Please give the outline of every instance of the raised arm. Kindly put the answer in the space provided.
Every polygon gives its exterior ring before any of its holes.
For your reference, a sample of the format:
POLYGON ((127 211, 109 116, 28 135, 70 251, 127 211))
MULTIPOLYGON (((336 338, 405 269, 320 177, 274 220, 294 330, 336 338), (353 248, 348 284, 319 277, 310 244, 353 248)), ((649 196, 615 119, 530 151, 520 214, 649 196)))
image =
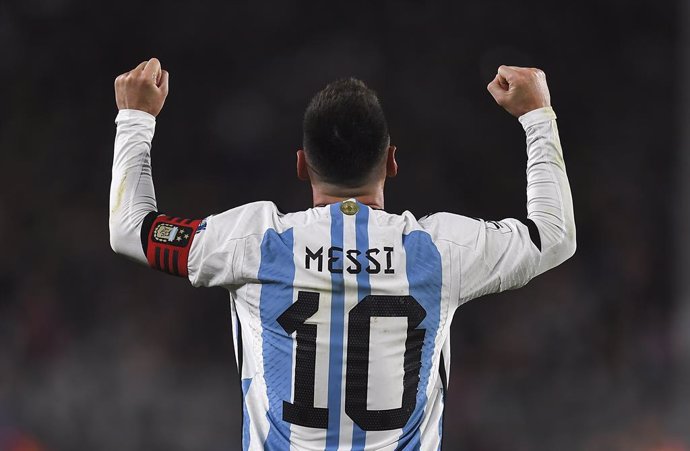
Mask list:
POLYGON ((151 143, 154 134, 156 117, 162 108, 168 93, 168 73, 162 69, 159 61, 153 58, 140 64, 132 70, 117 77, 115 81, 115 90, 116 102, 119 112, 116 120, 117 126, 110 193, 110 213, 109 222, 111 247, 116 252, 147 265, 147 257, 142 246, 141 231, 142 225, 147 217, 153 217, 157 209, 151 169, 150 157, 151 143))
POLYGON ((556 116, 550 104, 550 96, 544 72, 538 69, 509 66, 500 66, 497 75, 487 88, 498 104, 505 108, 509 113, 518 118, 526 132, 528 161, 527 166, 527 198, 528 220, 535 225, 538 232, 534 238, 541 252, 538 269, 535 275, 539 274, 558 265, 573 255, 576 248, 576 237, 572 198, 556 123, 556 116))
POLYGON ((169 274, 188 278, 194 286, 224 286, 242 284, 248 277, 242 271, 245 238, 259 236, 279 219, 279 212, 272 202, 258 202, 238 207, 202 219, 187 219, 158 213, 151 169, 151 147, 157 116, 162 108, 168 93, 168 73, 162 69, 158 60, 154 58, 117 77, 115 84, 116 101, 119 111, 116 120, 117 126, 110 193, 110 213, 109 222, 111 247, 117 253, 169 274))

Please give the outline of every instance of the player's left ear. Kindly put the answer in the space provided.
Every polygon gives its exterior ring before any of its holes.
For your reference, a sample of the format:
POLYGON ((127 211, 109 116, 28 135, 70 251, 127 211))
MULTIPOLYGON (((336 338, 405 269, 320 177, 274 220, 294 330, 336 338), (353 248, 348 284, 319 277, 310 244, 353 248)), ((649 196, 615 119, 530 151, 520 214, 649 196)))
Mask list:
POLYGON ((296 154, 297 159, 296 160, 296 173, 298 179, 304 181, 308 181, 309 179, 308 167, 305 153, 303 149, 299 149, 296 154))
POLYGON ((398 166, 397 162, 395 158, 395 154, 397 149, 396 146, 392 145, 388 147, 387 154, 387 171, 386 175, 391 178, 396 176, 398 172, 398 166))

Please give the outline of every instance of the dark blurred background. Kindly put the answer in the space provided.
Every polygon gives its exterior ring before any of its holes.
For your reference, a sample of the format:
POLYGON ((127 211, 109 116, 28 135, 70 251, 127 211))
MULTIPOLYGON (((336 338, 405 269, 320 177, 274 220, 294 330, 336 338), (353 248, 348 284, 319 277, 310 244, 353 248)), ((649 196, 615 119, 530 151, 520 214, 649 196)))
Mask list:
POLYGON ((387 211, 421 214, 443 210, 492 219, 525 216, 525 137, 518 123, 494 103, 485 88, 499 64, 536 65, 547 72, 574 195, 579 247, 574 258, 519 290, 473 301, 458 310, 452 328, 453 353, 443 449, 482 451, 549 450, 690 451, 690 344, 690 294, 686 287, 690 190, 689 132, 690 98, 687 87, 690 11, 681 0, 533 2, 472 0, 443 5, 412 1, 348 2, 101 2, 78 0, 4 0, 0 2, 0 224, 0 451, 145 450, 240 450, 240 392, 231 341, 228 298, 223 290, 192 289, 187 282, 139 267, 112 253, 108 241, 108 197, 116 108, 111 84, 116 75, 155 55, 171 74, 171 92, 157 125, 153 161, 159 210, 197 218, 251 201, 268 199, 290 212, 310 207, 310 189, 294 177, 294 151, 300 146, 302 113, 310 96, 334 78, 355 75, 377 89, 386 110, 402 171, 387 187, 387 211))

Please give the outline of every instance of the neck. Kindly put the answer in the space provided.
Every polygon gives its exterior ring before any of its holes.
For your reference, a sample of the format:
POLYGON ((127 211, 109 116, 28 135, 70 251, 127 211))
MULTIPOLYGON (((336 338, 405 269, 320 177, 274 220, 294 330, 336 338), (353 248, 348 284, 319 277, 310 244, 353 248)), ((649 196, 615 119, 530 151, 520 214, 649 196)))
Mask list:
POLYGON ((328 184, 322 182, 318 183, 312 183, 313 203, 314 207, 322 206, 353 198, 366 205, 376 209, 384 209, 383 181, 379 182, 373 183, 360 187, 354 188, 346 188, 328 184))

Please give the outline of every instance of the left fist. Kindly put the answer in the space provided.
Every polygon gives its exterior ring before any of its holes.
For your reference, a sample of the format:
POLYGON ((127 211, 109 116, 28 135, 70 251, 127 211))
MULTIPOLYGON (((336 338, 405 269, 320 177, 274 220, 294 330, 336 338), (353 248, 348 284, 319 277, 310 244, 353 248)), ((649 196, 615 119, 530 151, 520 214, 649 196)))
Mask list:
POLYGON ((540 108, 550 106, 550 95, 544 72, 540 69, 501 65, 493 81, 486 87, 497 103, 514 116, 518 117, 530 111, 540 108))
POLYGON ((150 60, 143 62, 131 71, 120 75, 116 78, 114 82, 116 102, 118 109, 133 109, 143 111, 155 116, 159 114, 163 106, 168 93, 169 85, 169 75, 167 71, 161 69, 161 64, 157 58, 151 58, 150 60))

